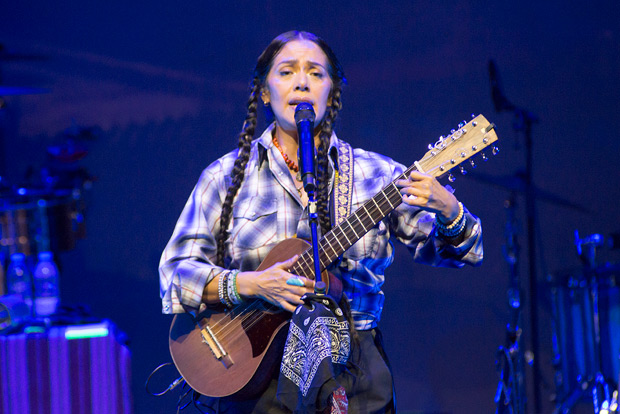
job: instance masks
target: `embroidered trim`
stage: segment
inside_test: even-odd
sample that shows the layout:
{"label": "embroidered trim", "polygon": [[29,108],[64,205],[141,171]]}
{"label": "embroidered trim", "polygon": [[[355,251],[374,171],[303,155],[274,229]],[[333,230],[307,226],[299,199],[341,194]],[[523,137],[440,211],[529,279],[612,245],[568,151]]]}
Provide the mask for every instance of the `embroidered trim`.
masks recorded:
{"label": "embroidered trim", "polygon": [[352,200],[352,191],[353,181],[352,177],[353,171],[353,149],[348,143],[338,140],[339,165],[339,169],[336,173],[334,190],[335,210],[335,224],[338,225],[346,219],[351,214]]}

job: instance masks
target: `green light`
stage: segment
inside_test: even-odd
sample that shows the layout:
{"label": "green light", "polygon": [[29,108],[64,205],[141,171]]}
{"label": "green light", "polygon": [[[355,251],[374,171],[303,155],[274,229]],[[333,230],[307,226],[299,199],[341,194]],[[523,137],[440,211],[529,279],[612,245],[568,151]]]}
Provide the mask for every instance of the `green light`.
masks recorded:
{"label": "green light", "polygon": [[41,326],[28,326],[24,328],[24,333],[27,334],[36,334],[45,333],[45,328]]}
{"label": "green light", "polygon": [[65,337],[67,340],[76,339],[92,338],[101,337],[105,337],[109,335],[107,324],[99,324],[95,325],[88,325],[77,327],[71,327],[66,329],[65,333]]}

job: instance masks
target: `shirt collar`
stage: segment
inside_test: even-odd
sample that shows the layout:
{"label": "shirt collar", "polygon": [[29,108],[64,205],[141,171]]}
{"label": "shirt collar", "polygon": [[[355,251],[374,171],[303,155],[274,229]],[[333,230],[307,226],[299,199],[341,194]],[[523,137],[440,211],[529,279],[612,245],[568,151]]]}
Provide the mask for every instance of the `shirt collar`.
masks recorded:
{"label": "shirt collar", "polygon": [[[262,134],[257,140],[258,142],[259,164],[259,168],[267,158],[267,152],[273,145],[272,141],[274,136],[272,134],[275,127],[275,123],[272,123]],[[328,152],[330,163],[333,168],[338,169],[338,160],[339,156],[338,149],[338,139],[335,132],[332,132]]]}

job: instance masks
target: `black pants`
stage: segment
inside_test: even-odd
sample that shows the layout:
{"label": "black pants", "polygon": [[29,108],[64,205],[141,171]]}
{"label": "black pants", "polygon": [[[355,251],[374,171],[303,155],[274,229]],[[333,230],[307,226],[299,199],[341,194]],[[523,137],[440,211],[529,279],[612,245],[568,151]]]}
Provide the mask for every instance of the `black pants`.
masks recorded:
{"label": "black pants", "polygon": [[[351,354],[351,361],[353,366],[350,373],[344,374],[338,380],[345,389],[349,404],[349,413],[371,414],[396,413],[393,395],[393,380],[390,367],[383,346],[382,336],[378,328],[366,331],[358,331],[359,345],[353,344]],[[268,388],[258,399],[240,402],[230,400],[226,398],[218,399],[210,398],[201,400],[201,403],[212,409],[214,413],[223,414],[288,414],[292,412],[280,404],[276,397],[277,387],[277,375],[271,382]]]}

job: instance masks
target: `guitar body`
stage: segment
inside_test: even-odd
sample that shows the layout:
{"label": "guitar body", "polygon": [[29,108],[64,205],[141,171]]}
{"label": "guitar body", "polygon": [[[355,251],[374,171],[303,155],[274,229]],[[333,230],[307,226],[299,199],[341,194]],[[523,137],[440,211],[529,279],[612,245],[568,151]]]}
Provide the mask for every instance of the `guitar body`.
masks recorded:
{"label": "guitar body", "polygon": [[[235,396],[240,399],[247,399],[259,395],[267,386],[281,360],[285,341],[290,313],[259,300],[256,300],[227,312],[208,309],[195,317],[188,313],[175,315],[170,328],[169,349],[176,367],[191,387],[201,394],[213,397]],[[307,250],[310,244],[300,239],[287,239],[277,244],[266,257],[257,270],[263,270],[276,263],[284,261]],[[218,360],[212,351],[210,344],[203,341],[203,332],[208,327],[227,356]]]}

